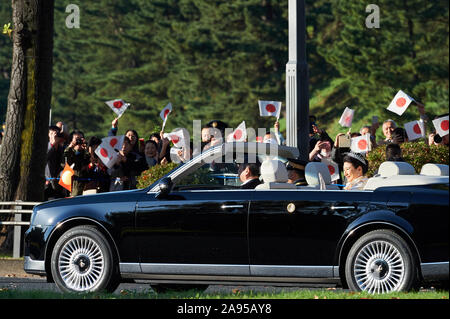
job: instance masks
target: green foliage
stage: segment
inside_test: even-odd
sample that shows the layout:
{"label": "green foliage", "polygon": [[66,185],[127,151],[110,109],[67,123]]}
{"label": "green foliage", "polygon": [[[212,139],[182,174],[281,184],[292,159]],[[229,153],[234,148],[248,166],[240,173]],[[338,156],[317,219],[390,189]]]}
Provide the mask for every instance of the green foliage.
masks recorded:
{"label": "green foliage", "polygon": [[[448,147],[439,145],[432,145],[430,146],[423,141],[419,141],[417,142],[408,142],[400,144],[403,159],[415,168],[416,173],[420,173],[422,166],[428,163],[444,164],[449,165],[449,151]],[[385,146],[380,146],[370,152],[367,157],[369,164],[369,168],[367,176],[371,177],[378,169],[381,163],[385,161]]]}
{"label": "green foliage", "polygon": [[[427,114],[431,117],[447,112],[449,100],[448,91],[449,82],[448,78],[449,56],[448,20],[449,8],[449,1],[437,1],[429,2],[421,0],[405,1],[382,0],[375,3],[380,7],[380,28],[366,28],[365,21],[368,14],[365,10],[367,3],[359,1],[345,0],[332,2],[332,12],[334,20],[330,25],[334,32],[322,32],[326,40],[316,51],[338,70],[338,76],[328,83],[334,90],[325,93],[319,104],[312,103],[311,110],[325,114],[322,118],[325,127],[330,129],[334,124],[333,133],[339,133],[335,123],[346,106],[355,109],[353,131],[358,131],[364,125],[370,124],[371,115],[378,115],[381,121],[392,118],[400,125],[419,118],[418,110],[413,104],[405,114],[400,117],[386,109],[396,92],[401,89],[425,105]],[[340,83],[336,88],[337,77]]]}
{"label": "green foliage", "polygon": [[9,24],[5,24],[3,28],[3,32],[1,33],[6,34],[10,37],[11,37],[11,34],[13,30],[11,28],[11,23],[7,23]]}
{"label": "green foliage", "polygon": [[164,165],[156,165],[151,167],[147,170],[143,172],[142,173],[137,179],[137,188],[142,189],[140,188],[145,188],[149,186],[164,176],[178,166],[179,164],[174,163],[172,162],[173,163],[168,163]]}
{"label": "green foliage", "polygon": [[[119,135],[131,128],[136,129],[140,136],[147,137],[163,123],[158,114],[169,101],[174,107],[166,126],[166,131],[185,126],[192,134],[192,120],[201,120],[203,124],[215,119],[223,120],[232,128],[245,120],[248,128],[273,127],[274,119],[259,117],[257,100],[285,100],[285,66],[288,61],[288,1],[234,0],[173,0],[159,1],[137,0],[79,0],[80,29],[68,29],[65,24],[67,1],[55,0],[54,73],[52,107],[52,122],[64,121],[69,131],[75,128],[82,129],[87,136],[105,136],[115,115],[106,104],[107,100],[121,98],[132,104],[119,121]],[[336,124],[345,106],[355,109],[353,132],[370,122],[372,115],[378,115],[381,121],[391,117],[400,125],[418,118],[418,110],[412,105],[401,118],[385,109],[399,88],[425,105],[430,118],[447,112],[449,100],[448,91],[448,1],[402,0],[380,0],[380,29],[368,29],[365,25],[367,3],[349,0],[334,1],[306,0],[307,50],[310,102],[310,113],[317,116],[319,125],[332,136],[347,130]],[[12,40],[3,35],[0,39],[0,120],[4,119],[9,84]],[[11,21],[11,2],[0,1],[0,23]]]}

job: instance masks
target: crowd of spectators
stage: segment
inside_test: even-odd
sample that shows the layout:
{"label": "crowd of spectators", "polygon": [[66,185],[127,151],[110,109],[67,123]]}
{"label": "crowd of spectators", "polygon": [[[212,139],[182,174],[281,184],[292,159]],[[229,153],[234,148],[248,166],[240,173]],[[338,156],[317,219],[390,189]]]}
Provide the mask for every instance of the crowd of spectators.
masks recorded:
{"label": "crowd of spectators", "polygon": [[[45,191],[45,199],[58,198],[93,193],[132,189],[136,188],[138,176],[144,171],[156,165],[163,165],[172,161],[171,154],[171,141],[163,131],[149,135],[147,139],[141,138],[134,129],[126,130],[122,147],[118,152],[117,160],[113,166],[109,168],[100,160],[95,151],[102,142],[101,137],[93,136],[87,140],[82,131],[75,129],[69,133],[61,121],[49,127],[48,138],[49,138],[47,162],[45,173],[46,180]],[[404,161],[400,144],[409,141],[405,129],[400,127],[390,118],[380,124],[384,138],[378,142],[375,138],[380,125],[376,122],[369,126],[364,126],[357,132],[339,133],[333,140],[317,123],[316,116],[309,116],[310,128],[309,162],[319,162],[327,159],[337,163],[339,170],[339,178],[333,182],[347,189],[362,189],[367,181],[366,173],[368,169],[367,153],[353,153],[350,148],[350,138],[370,134],[371,151],[378,147],[384,147],[387,161]],[[194,149],[191,141],[188,155],[179,149],[176,154],[181,163],[211,147],[223,143],[227,124],[221,121],[211,121],[202,128],[200,149]],[[298,159],[289,159],[286,167],[289,175],[289,182],[299,186],[306,185],[304,169],[307,163]],[[240,165],[239,176],[245,188],[256,186],[258,182],[258,164]],[[276,120],[273,130],[267,131],[265,135],[257,139],[258,142],[267,143],[285,144],[285,140],[279,130],[279,124]],[[59,182],[61,173],[66,164],[73,169],[71,192],[62,187]],[[449,134],[442,137],[432,131],[427,138],[428,145],[449,145]],[[118,131],[118,118],[112,121],[108,136],[116,136]],[[427,121],[423,106],[419,106],[421,120]]]}
{"label": "crowd of spectators", "polygon": [[[101,161],[95,151],[103,141],[100,137],[92,136],[87,140],[83,132],[79,130],[74,130],[68,135],[62,122],[58,122],[55,126],[49,126],[49,138],[47,162],[45,173],[46,180],[45,191],[45,200],[63,197],[122,190],[135,189],[137,184],[137,177],[145,170],[155,165],[163,165],[170,161],[169,148],[170,141],[162,134],[151,134],[146,141],[140,139],[138,133],[132,129],[126,130],[121,149],[119,150],[115,164],[109,168]],[[59,181],[61,173],[66,164],[72,168],[73,172],[71,188],[71,192],[60,185]],[[107,136],[116,136],[118,129],[118,119],[114,119]]]}
{"label": "crowd of spectators", "polygon": [[[404,161],[400,144],[408,142],[408,138],[406,130],[396,124],[394,120],[390,119],[385,120],[381,126],[384,137],[381,141],[376,141],[376,133],[380,125],[376,122],[369,126],[363,126],[358,133],[349,131],[346,133],[339,133],[336,137],[334,141],[329,137],[325,130],[320,129],[316,123],[316,119],[313,115],[310,119],[310,146],[309,161],[321,161],[328,158],[339,166],[340,178],[333,182],[340,185],[347,190],[358,190],[363,189],[367,181],[366,174],[368,170],[368,165],[367,156],[370,151],[382,146],[385,150],[385,156],[387,161]],[[369,152],[352,152],[350,146],[350,139],[370,133],[370,145]],[[441,136],[434,131],[428,135],[426,142],[430,145],[436,145],[449,146],[449,135]],[[428,119],[424,111],[424,107],[420,102],[418,106],[421,119],[424,123],[425,130]],[[438,118],[443,117],[449,114],[445,114],[435,117]],[[427,136],[426,131],[423,136]]]}

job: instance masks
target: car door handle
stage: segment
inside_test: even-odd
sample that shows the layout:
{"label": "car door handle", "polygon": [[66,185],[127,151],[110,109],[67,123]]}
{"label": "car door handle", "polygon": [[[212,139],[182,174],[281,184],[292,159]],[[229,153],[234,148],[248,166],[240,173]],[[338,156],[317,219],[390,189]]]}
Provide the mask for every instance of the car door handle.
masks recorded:
{"label": "car door handle", "polygon": [[352,210],[356,209],[356,206],[331,206],[330,209],[333,210],[348,210],[348,209]]}
{"label": "car door handle", "polygon": [[244,205],[222,205],[221,208],[224,209],[239,208],[244,208]]}

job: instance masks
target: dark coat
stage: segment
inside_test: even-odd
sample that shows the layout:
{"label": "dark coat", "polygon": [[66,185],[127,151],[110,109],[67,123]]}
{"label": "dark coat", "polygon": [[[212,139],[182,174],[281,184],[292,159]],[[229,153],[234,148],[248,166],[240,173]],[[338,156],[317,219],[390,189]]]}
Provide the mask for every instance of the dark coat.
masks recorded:
{"label": "dark coat", "polygon": [[241,186],[242,189],[253,189],[260,184],[261,184],[261,181],[257,178],[256,178],[242,185]]}

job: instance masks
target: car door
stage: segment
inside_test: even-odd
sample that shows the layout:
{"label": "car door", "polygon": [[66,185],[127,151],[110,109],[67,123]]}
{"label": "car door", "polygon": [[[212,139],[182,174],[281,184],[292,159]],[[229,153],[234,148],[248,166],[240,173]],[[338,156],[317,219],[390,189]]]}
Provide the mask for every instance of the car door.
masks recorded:
{"label": "car door", "polygon": [[[177,187],[167,196],[163,198],[158,198],[156,193],[146,194],[137,205],[136,225],[141,261],[141,268],[143,272],[153,273],[158,272],[184,274],[218,274],[249,275],[248,259],[247,220],[250,194],[254,190],[241,190],[232,186],[222,185],[229,182],[229,172],[219,172],[201,168],[195,170],[193,176],[188,176],[186,183],[179,182],[190,187]],[[202,176],[205,171],[207,176]]]}
{"label": "car door", "polygon": [[449,188],[448,184],[438,184],[414,188],[411,192],[411,198],[409,210],[400,215],[409,221],[414,227],[414,238],[419,250],[421,253],[421,262],[426,263],[440,262],[449,260],[448,240],[449,228],[449,215],[448,211],[449,199]]}
{"label": "car door", "polygon": [[373,192],[367,191],[316,190],[293,189],[295,190],[266,190],[256,191],[250,204],[249,223],[249,250],[251,275],[257,275],[314,277],[332,277],[337,245],[348,224],[367,209],[366,208]]}

